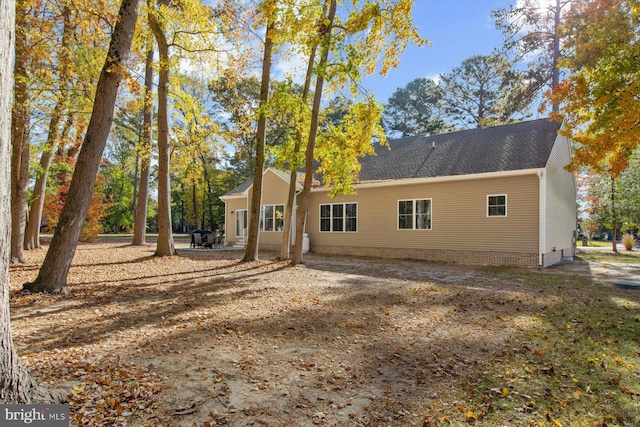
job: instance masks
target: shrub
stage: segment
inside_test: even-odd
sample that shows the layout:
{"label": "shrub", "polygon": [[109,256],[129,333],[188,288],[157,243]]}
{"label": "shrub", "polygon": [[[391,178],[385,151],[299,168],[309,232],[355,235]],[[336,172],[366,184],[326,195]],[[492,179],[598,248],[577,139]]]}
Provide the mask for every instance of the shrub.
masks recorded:
{"label": "shrub", "polygon": [[622,242],[625,247],[626,250],[631,251],[635,242],[635,239],[633,235],[629,233],[625,233],[622,237]]}

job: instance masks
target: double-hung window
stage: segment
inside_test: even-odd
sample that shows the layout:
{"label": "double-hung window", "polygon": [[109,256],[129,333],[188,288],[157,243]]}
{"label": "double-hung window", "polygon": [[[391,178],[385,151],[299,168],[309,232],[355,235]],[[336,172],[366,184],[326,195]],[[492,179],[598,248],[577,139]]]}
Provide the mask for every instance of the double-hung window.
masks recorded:
{"label": "double-hung window", "polygon": [[432,226],[431,222],[432,220],[431,211],[432,207],[432,203],[431,199],[416,199],[412,200],[398,200],[398,229],[417,229],[430,230]]}
{"label": "double-hung window", "polygon": [[284,205],[263,205],[261,209],[260,216],[260,231],[282,231],[284,227]]}
{"label": "double-hung window", "polygon": [[507,216],[507,195],[487,195],[487,217],[503,217]]}
{"label": "double-hung window", "polygon": [[325,232],[357,232],[357,203],[341,203],[339,204],[326,204],[320,205],[320,231]]}

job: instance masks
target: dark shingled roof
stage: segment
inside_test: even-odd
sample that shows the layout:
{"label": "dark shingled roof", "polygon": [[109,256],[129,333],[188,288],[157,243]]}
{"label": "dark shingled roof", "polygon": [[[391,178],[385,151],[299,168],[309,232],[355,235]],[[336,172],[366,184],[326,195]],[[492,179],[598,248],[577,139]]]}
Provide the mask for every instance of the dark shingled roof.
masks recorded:
{"label": "dark shingled roof", "polygon": [[[367,156],[361,160],[362,167],[360,173],[359,182],[381,181],[462,175],[544,168],[548,160],[561,124],[547,119],[536,120],[486,128],[479,128],[430,136],[421,135],[402,138],[388,141],[388,146],[376,146],[376,156]],[[240,194],[247,190],[252,184],[251,178],[229,192],[225,196]],[[278,171],[287,181],[288,177],[284,172]]]}
{"label": "dark shingled roof", "polygon": [[249,188],[251,187],[254,178],[250,178],[223,195],[224,196],[239,195],[243,193]]}
{"label": "dark shingled roof", "polygon": [[481,129],[475,129],[429,136],[424,135],[407,137],[389,141],[389,147],[376,147],[377,155],[367,157],[361,160],[360,182],[446,176],[461,175],[508,171],[545,167],[561,124],[544,119]]}

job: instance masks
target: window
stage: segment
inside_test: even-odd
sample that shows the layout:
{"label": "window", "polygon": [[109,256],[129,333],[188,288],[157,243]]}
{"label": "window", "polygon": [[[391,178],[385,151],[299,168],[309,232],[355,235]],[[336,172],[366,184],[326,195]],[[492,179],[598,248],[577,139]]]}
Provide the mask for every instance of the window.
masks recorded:
{"label": "window", "polygon": [[488,207],[487,216],[491,217],[494,216],[507,216],[507,195],[488,195],[487,198],[487,205]]}
{"label": "window", "polygon": [[345,203],[343,204],[330,204],[320,205],[320,231],[327,232],[357,232],[357,203]]}
{"label": "window", "polygon": [[398,229],[416,229],[431,230],[431,199],[420,199],[416,200],[398,200]]}
{"label": "window", "polygon": [[349,204],[345,204],[345,218],[344,216],[345,231],[350,232],[357,232],[357,206],[354,202]]}
{"label": "window", "polygon": [[260,218],[260,231],[282,231],[284,227],[284,205],[265,205],[261,207]]}

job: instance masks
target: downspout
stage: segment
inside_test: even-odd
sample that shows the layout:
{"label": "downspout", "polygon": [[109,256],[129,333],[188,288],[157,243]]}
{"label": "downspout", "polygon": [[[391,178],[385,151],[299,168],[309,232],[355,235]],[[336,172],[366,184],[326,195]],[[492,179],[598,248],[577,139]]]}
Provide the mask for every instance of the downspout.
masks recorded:
{"label": "downspout", "polygon": [[537,171],[537,173],[539,180],[539,267],[544,267],[544,253],[546,246],[546,174],[544,170]]}

